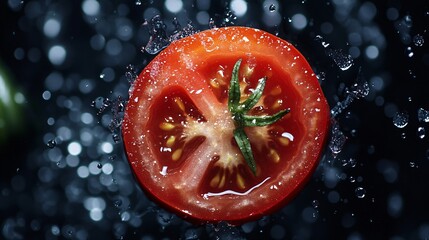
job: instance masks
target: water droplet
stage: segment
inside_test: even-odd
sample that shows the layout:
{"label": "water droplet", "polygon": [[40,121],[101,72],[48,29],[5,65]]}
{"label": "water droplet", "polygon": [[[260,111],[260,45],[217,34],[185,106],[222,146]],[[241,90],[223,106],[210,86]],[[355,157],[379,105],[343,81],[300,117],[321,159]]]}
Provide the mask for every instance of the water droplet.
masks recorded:
{"label": "water droplet", "polygon": [[170,224],[173,218],[173,215],[165,211],[161,210],[158,213],[157,217],[158,223],[162,225],[162,226],[166,226]]}
{"label": "water droplet", "polygon": [[142,4],[141,0],[136,0],[135,3],[135,5],[140,6]]}
{"label": "water droplet", "polygon": [[406,139],[407,137],[406,133],[401,133],[401,137],[402,139]]}
{"label": "water droplet", "polygon": [[312,203],[312,205],[315,209],[319,207],[319,201],[317,200],[313,200]]}
{"label": "water droplet", "polygon": [[149,22],[145,22],[145,26],[149,27],[149,31],[150,37],[148,42],[145,48],[146,52],[150,54],[156,54],[166,47],[170,44],[170,42],[167,36],[166,30],[166,26],[165,24],[159,15],[155,15]]}
{"label": "water droplet", "polygon": [[411,27],[413,22],[411,16],[410,15],[406,15],[404,18],[404,23],[409,27]]}
{"label": "water droplet", "polygon": [[423,139],[425,136],[425,128],[423,127],[418,127],[417,132],[418,137],[421,139]]}
{"label": "water droplet", "polygon": [[210,18],[209,20],[208,27],[209,25],[209,29],[217,28],[216,27],[215,22],[213,18]]}
{"label": "water droplet", "polygon": [[268,9],[269,9],[270,12],[274,12],[276,9],[276,8],[275,4],[271,4]]}
{"label": "water droplet", "polygon": [[359,78],[357,82],[355,82],[351,87],[349,91],[347,88],[347,93],[348,93],[352,94],[354,98],[359,99],[359,98],[363,98],[369,94],[370,90],[370,88],[368,82],[362,80],[362,78]]}
{"label": "water droplet", "polygon": [[419,108],[418,111],[418,120],[421,122],[429,122],[429,111],[426,110],[422,108]]}
{"label": "water droplet", "polygon": [[55,139],[52,139],[48,141],[46,145],[48,146],[46,147],[52,148],[56,147],[57,143]]}
{"label": "water droplet", "polygon": [[318,35],[315,37],[316,42],[317,41],[320,42],[323,47],[326,48],[330,46],[330,43],[329,43],[325,41],[324,40],[322,36]]}
{"label": "water droplet", "polygon": [[352,58],[351,55],[343,53],[344,52],[340,49],[328,49],[327,52],[328,56],[331,57],[336,64],[341,70],[345,71],[349,69],[354,63]]}
{"label": "water droplet", "polygon": [[358,198],[364,198],[366,194],[366,190],[365,189],[361,187],[357,187],[355,190],[355,193]]}
{"label": "water droplet", "polygon": [[412,57],[414,56],[414,53],[411,47],[407,47],[406,51],[406,55],[411,58]]}
{"label": "water droplet", "polygon": [[122,200],[118,199],[119,200],[114,201],[114,206],[118,208],[121,207],[122,203],[123,203]]}
{"label": "water droplet", "polygon": [[414,45],[419,47],[423,46],[424,43],[424,39],[422,35],[418,34],[414,36],[413,39]]}
{"label": "water droplet", "polygon": [[98,163],[97,166],[97,168],[101,169],[102,168],[102,164],[100,163]]}
{"label": "water droplet", "polygon": [[408,125],[409,117],[409,115],[405,112],[398,112],[394,115],[393,120],[393,124],[398,128],[403,128]]}
{"label": "water droplet", "polygon": [[336,121],[333,125],[331,132],[331,139],[328,145],[332,153],[336,154],[340,153],[342,149],[344,144],[345,144],[346,138],[344,134],[339,128],[338,122],[337,124]]}
{"label": "water droplet", "polygon": [[357,181],[356,180],[355,177],[351,176],[350,175],[349,180],[352,184],[353,183]]}
{"label": "water droplet", "polygon": [[112,136],[112,140],[113,138],[114,143],[116,143],[120,142],[120,135],[116,133],[113,133]]}
{"label": "water droplet", "polygon": [[416,167],[416,163],[412,161],[410,161],[409,164],[410,167],[412,168]]}

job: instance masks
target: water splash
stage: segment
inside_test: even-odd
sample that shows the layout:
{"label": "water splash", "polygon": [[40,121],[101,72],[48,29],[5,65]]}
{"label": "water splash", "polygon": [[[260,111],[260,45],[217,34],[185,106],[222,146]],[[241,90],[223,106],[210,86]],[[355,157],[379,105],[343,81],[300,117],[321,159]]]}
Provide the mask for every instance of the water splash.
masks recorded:
{"label": "water splash", "polygon": [[182,27],[176,17],[173,20],[173,24],[175,28],[174,32],[169,36],[169,40],[170,44],[172,42],[180,39],[194,34],[198,32],[195,28],[192,23],[193,22],[189,20],[186,26],[184,27]]}
{"label": "water splash", "polygon": [[109,107],[111,114],[111,118],[107,126],[111,133],[113,141],[117,144],[120,140],[120,134],[119,134],[123,119],[124,115],[125,105],[125,100],[119,95],[113,100],[108,99],[110,98],[98,97],[93,101],[90,105],[98,110],[97,115],[102,115]]}
{"label": "water splash", "polygon": [[341,113],[356,99],[358,99],[366,97],[370,92],[370,88],[368,82],[365,80],[360,72],[354,83],[349,87],[346,87],[344,93],[345,91],[345,99],[341,101],[337,102],[337,103],[331,110],[331,116],[334,117]]}
{"label": "water splash", "polygon": [[315,41],[319,42],[326,50],[325,51],[326,53],[342,71],[345,71],[351,68],[354,64],[353,60],[351,55],[349,54],[344,53],[342,49],[336,49],[332,48],[330,44],[326,41],[325,41],[323,37],[319,35],[315,36]]}
{"label": "water splash", "polygon": [[166,30],[166,26],[159,14],[150,19],[149,21],[145,21],[142,26],[147,26],[149,29],[150,38],[145,48],[144,49],[147,53],[152,54],[156,54],[166,47],[170,44],[169,38],[167,36]]}
{"label": "water splash", "polygon": [[332,123],[331,133],[331,137],[330,141],[328,145],[329,148],[334,155],[335,156],[341,152],[346,141],[346,137],[342,131],[341,132],[339,124],[337,121],[333,120]]}
{"label": "water splash", "polygon": [[166,25],[162,19],[160,15],[156,15],[148,21],[143,22],[143,26],[148,27],[150,36],[147,45],[141,49],[150,54],[156,54],[165,48],[172,42],[190,35],[194,34],[198,32],[193,25],[192,21],[188,21],[187,25],[184,27],[181,26],[177,18],[173,18],[174,31],[169,37],[166,30]]}
{"label": "water splash", "polygon": [[328,49],[327,52],[328,56],[332,58],[335,63],[341,70],[345,71],[354,65],[351,55],[347,54],[344,53],[342,49]]}

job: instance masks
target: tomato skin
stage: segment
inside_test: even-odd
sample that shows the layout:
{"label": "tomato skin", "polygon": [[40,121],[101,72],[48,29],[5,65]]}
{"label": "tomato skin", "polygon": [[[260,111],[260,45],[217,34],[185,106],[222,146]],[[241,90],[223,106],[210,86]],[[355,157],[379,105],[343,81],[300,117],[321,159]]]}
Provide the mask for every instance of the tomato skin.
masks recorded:
{"label": "tomato skin", "polygon": [[[244,27],[226,27],[207,30],[174,42],[153,59],[139,75],[132,87],[122,127],[123,138],[127,156],[137,180],[149,197],[167,209],[192,222],[201,223],[225,221],[235,225],[254,220],[276,211],[292,199],[308,181],[317,166],[326,142],[329,126],[329,107],[314,73],[304,57],[289,43],[275,36],[260,30]],[[276,167],[276,174],[265,173],[264,178],[255,178],[252,182],[260,182],[258,186],[243,188],[248,194],[214,196],[203,194],[202,180],[210,175],[205,173],[207,168],[213,167],[214,156],[206,157],[207,153],[212,153],[217,141],[222,145],[230,144],[229,139],[223,140],[220,136],[231,136],[222,129],[230,129],[234,125],[227,121],[220,123],[226,126],[211,132],[208,124],[230,118],[224,111],[226,104],[222,100],[222,92],[216,94],[213,86],[209,84],[207,75],[211,68],[211,63],[232,59],[225,63],[225,68],[230,70],[231,64],[240,58],[244,59],[249,63],[256,62],[256,69],[259,62],[268,62],[279,76],[273,76],[273,82],[279,82],[288,97],[284,106],[292,108],[290,120],[284,120],[284,123],[294,123],[299,130],[290,150],[278,149],[278,155],[289,157],[281,160],[282,168]],[[157,141],[168,141],[169,136],[160,136],[163,130],[155,129],[158,120],[153,115],[160,114],[166,89],[173,86],[180,89],[191,98],[185,107],[199,109],[204,117],[196,126],[202,122],[207,123],[204,128],[194,127],[198,133],[206,135],[206,139],[201,141],[196,149],[184,161],[179,157],[180,164],[164,165],[165,160],[159,157]],[[240,170],[242,175],[252,178],[245,170]],[[166,123],[170,124],[167,114],[158,119],[167,119]],[[167,109],[173,109],[173,103],[168,103]],[[283,127],[287,128],[286,124],[278,123]],[[183,135],[184,129],[176,135]],[[184,126],[190,125],[188,121]],[[222,152],[218,153],[222,158]]]}

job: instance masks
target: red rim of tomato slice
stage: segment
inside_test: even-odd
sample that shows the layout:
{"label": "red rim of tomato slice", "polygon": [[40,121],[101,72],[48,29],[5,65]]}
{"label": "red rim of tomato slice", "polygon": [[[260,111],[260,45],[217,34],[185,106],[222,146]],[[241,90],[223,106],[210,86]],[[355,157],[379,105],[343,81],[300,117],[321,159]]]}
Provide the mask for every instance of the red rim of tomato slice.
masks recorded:
{"label": "red rim of tomato slice", "polygon": [[[239,224],[256,219],[273,212],[283,206],[295,196],[310,178],[317,165],[324,148],[329,126],[329,107],[316,77],[310,66],[300,52],[288,42],[261,30],[244,27],[226,27],[207,30],[173,42],[150,62],[140,74],[131,88],[122,128],[123,138],[127,156],[137,180],[149,197],[166,208],[190,221],[202,223],[225,221],[232,224]],[[255,163],[254,170],[248,165],[234,133],[242,116],[233,115],[228,107],[231,79],[238,75],[239,103],[245,103],[258,88],[261,79],[265,79],[265,87],[260,97],[256,99],[247,114],[252,117],[270,116],[286,109],[291,111],[274,123],[264,126],[244,126],[241,138],[249,142]],[[233,68],[240,59],[235,74]]]}

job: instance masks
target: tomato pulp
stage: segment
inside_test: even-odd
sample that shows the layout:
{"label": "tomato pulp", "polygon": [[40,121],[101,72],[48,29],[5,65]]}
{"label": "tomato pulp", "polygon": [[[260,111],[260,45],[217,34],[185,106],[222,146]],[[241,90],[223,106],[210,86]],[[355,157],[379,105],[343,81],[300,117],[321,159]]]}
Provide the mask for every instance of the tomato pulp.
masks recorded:
{"label": "tomato pulp", "polygon": [[[142,71],[131,88],[122,128],[123,138],[127,156],[137,180],[148,196],[169,210],[191,221],[200,223],[225,221],[232,224],[239,224],[262,217],[275,211],[293,198],[310,178],[323,151],[329,128],[329,107],[316,77],[310,66],[300,52],[288,42],[261,30],[244,27],[225,27],[207,30],[173,42],[150,62]],[[234,65],[240,58],[242,62],[238,72],[241,97],[244,99],[252,94],[261,78],[267,78],[262,97],[248,113],[255,116],[271,115],[283,109],[290,109],[289,113],[276,122],[266,126],[245,127],[244,130],[250,143],[256,164],[256,170],[252,173],[234,139],[233,132],[237,125],[228,107],[228,91]]]}

